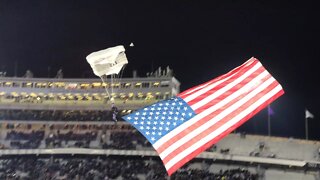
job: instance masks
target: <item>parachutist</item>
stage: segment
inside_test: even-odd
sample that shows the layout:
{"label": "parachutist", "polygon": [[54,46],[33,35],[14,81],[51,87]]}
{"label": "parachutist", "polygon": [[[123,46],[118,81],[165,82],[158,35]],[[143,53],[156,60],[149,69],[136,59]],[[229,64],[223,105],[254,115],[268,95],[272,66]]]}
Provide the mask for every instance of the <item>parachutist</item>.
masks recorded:
{"label": "parachutist", "polygon": [[[95,75],[100,77],[102,81],[102,86],[105,87],[106,95],[107,93],[108,100],[110,100],[112,104],[111,113],[112,111],[112,118],[116,123],[118,120],[118,110],[116,106],[115,108],[114,101],[114,85],[120,83],[116,81],[113,80],[116,80],[122,77],[122,74],[126,64],[128,64],[128,61],[125,53],[125,49],[123,45],[119,45],[119,46],[112,47],[98,51],[90,53],[86,58],[88,63],[89,63]],[[110,76],[110,82],[107,81],[108,76]],[[108,90],[110,87],[111,89],[111,95]]]}
{"label": "parachutist", "polygon": [[[124,69],[126,64],[128,64],[128,61],[125,53],[125,49],[124,46],[120,45],[118,46],[112,47],[91,53],[86,57],[87,61],[90,65],[95,75],[100,77],[102,81],[102,85],[105,89],[108,98],[113,104],[114,102],[114,85],[119,83],[120,84],[117,80],[121,79],[122,75]],[[108,77],[109,75],[110,77],[110,82],[107,81]],[[108,90],[109,88],[111,89],[111,93],[110,94]],[[117,112],[115,112],[115,117],[116,119]]]}
{"label": "parachutist", "polygon": [[118,110],[116,106],[115,106],[113,102],[112,105],[111,109],[112,115],[112,119],[116,122],[117,122],[117,118]]}

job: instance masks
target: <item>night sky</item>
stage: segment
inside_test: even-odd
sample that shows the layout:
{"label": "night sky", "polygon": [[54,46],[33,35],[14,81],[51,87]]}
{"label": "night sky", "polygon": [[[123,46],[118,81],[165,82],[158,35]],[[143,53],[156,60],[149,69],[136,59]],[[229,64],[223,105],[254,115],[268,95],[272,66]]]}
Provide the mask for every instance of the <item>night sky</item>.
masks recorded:
{"label": "night sky", "polygon": [[[26,70],[31,70],[35,77],[54,77],[58,69],[62,67],[65,78],[95,78],[85,57],[92,52],[121,44],[125,46],[129,63],[125,70],[125,77],[131,76],[133,70],[137,70],[139,76],[145,76],[147,72],[153,71],[160,66],[164,68],[169,65],[173,70],[175,77],[182,83],[181,91],[202,83],[229,71],[253,56],[259,59],[269,72],[278,80],[285,90],[285,94],[270,105],[275,113],[271,118],[272,124],[272,135],[299,138],[304,138],[305,131],[304,124],[304,112],[306,107],[316,117],[309,120],[309,135],[310,139],[320,140],[319,75],[318,62],[320,58],[320,28],[319,21],[320,13],[316,1],[292,1],[230,0],[202,2],[198,1],[109,1],[71,0],[67,1],[57,0],[23,0],[19,1],[7,0],[0,0],[0,71],[7,71],[7,76],[23,76]],[[267,134],[267,111],[263,110],[237,130],[258,134]],[[135,47],[128,47],[131,42],[135,43]]]}

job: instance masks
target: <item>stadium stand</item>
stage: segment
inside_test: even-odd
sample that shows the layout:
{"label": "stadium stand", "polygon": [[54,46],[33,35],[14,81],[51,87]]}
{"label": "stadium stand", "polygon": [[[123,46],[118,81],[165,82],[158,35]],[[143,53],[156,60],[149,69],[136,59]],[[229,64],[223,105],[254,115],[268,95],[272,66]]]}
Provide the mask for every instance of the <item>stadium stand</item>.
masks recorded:
{"label": "stadium stand", "polygon": [[[98,180],[117,179],[140,180],[168,179],[166,172],[160,160],[158,159],[125,158],[113,157],[114,156],[106,157],[96,156],[90,157],[71,157],[67,156],[53,157],[23,157],[11,157],[10,159],[4,158],[0,159],[0,179],[21,179],[25,180],[40,179],[57,179],[61,180],[74,179],[87,179]],[[194,180],[205,179],[203,180],[218,179],[251,180],[255,180],[258,178],[257,174],[246,169],[242,169],[238,168],[234,169],[222,170],[216,173],[206,170],[202,170],[191,167],[200,164],[199,162],[194,162],[189,164],[170,177],[172,179],[181,180],[185,180],[189,179]]]}

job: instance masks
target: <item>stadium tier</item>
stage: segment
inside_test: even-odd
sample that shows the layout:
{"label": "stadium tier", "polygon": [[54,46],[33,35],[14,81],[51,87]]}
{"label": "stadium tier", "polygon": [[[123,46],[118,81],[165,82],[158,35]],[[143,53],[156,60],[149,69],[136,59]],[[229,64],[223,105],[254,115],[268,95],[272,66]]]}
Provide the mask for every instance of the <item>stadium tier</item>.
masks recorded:
{"label": "stadium tier", "polygon": [[[113,156],[104,157],[100,156],[93,156],[87,157],[79,156],[75,157],[57,156],[55,157],[14,157],[10,160],[4,159],[0,159],[0,165],[3,169],[0,169],[0,179],[22,179],[26,180],[33,179],[81,179],[108,180],[106,179],[140,180],[159,180],[170,179],[164,175],[166,172],[162,165],[162,163],[159,159],[143,158],[121,158]],[[258,176],[256,172],[241,168],[238,168],[223,170],[216,172],[210,172],[210,169],[202,170],[201,166],[206,163],[193,161],[195,162],[189,163],[189,167],[186,167],[180,170],[171,177],[171,179],[180,180],[185,180],[189,179],[194,180],[228,179],[247,180],[257,180]]]}
{"label": "stadium tier", "polygon": [[116,106],[122,109],[135,109],[160,100],[167,99],[179,93],[180,89],[180,83],[176,78],[167,76],[160,76],[162,77],[128,78],[117,79],[113,81],[102,82],[101,79],[64,79],[30,78],[20,78],[0,77],[0,109],[44,109],[77,110],[105,110],[111,103],[110,98],[114,99]]}

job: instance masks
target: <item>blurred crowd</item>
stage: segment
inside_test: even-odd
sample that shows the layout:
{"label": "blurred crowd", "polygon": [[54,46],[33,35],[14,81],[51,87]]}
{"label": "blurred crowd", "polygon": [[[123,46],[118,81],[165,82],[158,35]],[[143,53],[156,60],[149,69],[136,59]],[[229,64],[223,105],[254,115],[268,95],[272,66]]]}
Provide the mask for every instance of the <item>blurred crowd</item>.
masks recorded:
{"label": "blurred crowd", "polygon": [[[45,138],[45,147],[52,148],[58,148],[65,147],[69,147],[68,142],[70,141],[74,141],[74,146],[77,147],[90,148],[90,143],[91,141],[95,141],[97,138],[97,132],[94,131],[90,132],[89,131],[80,133],[76,133],[72,131],[71,130],[63,133],[62,134],[59,130],[55,133],[50,133],[49,132],[48,137]],[[62,143],[64,140],[64,146]]]}
{"label": "blurred crowd", "polygon": [[178,171],[178,173],[173,174],[171,178],[177,180],[185,180],[189,179],[196,180],[254,180],[258,179],[258,175],[253,173],[252,173],[246,169],[236,168],[238,169],[235,169],[228,170],[222,171],[221,169],[219,173],[215,173],[209,172],[205,170],[193,169],[182,169]]}
{"label": "blurred crowd", "polygon": [[148,140],[139,133],[132,131],[121,131],[119,132],[115,132],[111,133],[110,138],[110,144],[107,142],[103,140],[104,134],[102,134],[102,137],[100,142],[102,143],[102,148],[107,149],[111,148],[112,149],[124,149],[122,150],[129,149],[136,149],[137,145],[144,147],[151,147],[151,145]]}
{"label": "blurred crowd", "polygon": [[[21,120],[32,121],[30,120],[36,121],[40,120],[53,121],[112,121],[112,112],[108,110],[100,111],[102,110],[0,110],[0,120]],[[118,115],[121,116],[121,113]]]}
{"label": "blurred crowd", "polygon": [[151,145],[148,140],[135,130],[129,129],[121,129],[109,130],[111,129],[103,130],[92,130],[88,130],[88,128],[84,128],[87,130],[75,130],[69,129],[63,130],[51,130],[45,131],[44,128],[37,130],[16,129],[14,128],[1,132],[6,135],[4,139],[0,138],[2,144],[1,149],[27,149],[50,148],[66,148],[70,147],[89,148],[113,149],[117,149],[130,150],[145,147],[150,149]]}
{"label": "blurred crowd", "polygon": [[[45,133],[43,130],[27,132],[13,130],[8,132],[5,139],[6,141],[10,141],[10,148],[15,149],[35,149],[39,147],[44,137]],[[1,147],[4,148],[5,148],[5,146]]]}
{"label": "blurred crowd", "polygon": [[[4,158],[0,159],[0,179],[13,180],[32,180],[36,179],[51,180],[65,180],[69,179],[76,180],[109,180],[114,179],[137,180],[141,179],[152,180],[163,180],[168,179],[167,174],[162,163],[159,159],[147,159],[139,157],[135,158],[125,158],[117,156],[103,157],[98,156],[74,157],[69,156],[61,157],[39,157],[33,156],[25,157]],[[258,179],[258,175],[245,169],[234,169],[223,171],[222,170],[218,173],[213,173],[208,170],[204,170],[192,169],[188,167],[191,163],[189,163],[171,176],[170,179],[175,180],[209,180],[213,179],[222,180],[253,180]]]}

